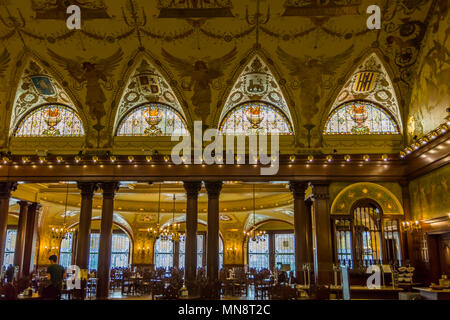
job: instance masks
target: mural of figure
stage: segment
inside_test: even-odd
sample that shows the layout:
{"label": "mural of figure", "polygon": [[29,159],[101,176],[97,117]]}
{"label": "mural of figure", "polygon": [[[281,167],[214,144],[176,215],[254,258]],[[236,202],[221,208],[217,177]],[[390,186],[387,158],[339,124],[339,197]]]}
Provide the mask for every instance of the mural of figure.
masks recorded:
{"label": "mural of figure", "polygon": [[0,56],[0,77],[2,77],[4,72],[5,72],[9,62],[10,62],[10,55],[6,48],[5,48],[3,52]]}
{"label": "mural of figure", "polygon": [[318,111],[318,104],[322,96],[325,75],[333,75],[338,68],[349,58],[353,50],[353,45],[341,54],[325,59],[323,58],[314,59],[310,57],[304,59],[292,56],[279,47],[278,46],[277,53],[280,59],[290,71],[290,75],[298,78],[301,90],[300,97],[301,104],[306,121],[310,123]]}
{"label": "mural of figure", "polygon": [[60,56],[49,49],[48,50],[51,57],[62,67],[77,81],[80,83],[86,83],[86,98],[85,102],[89,109],[90,116],[97,120],[97,125],[101,125],[101,119],[107,114],[104,105],[106,99],[100,80],[106,82],[108,77],[111,77],[114,70],[119,64],[122,58],[123,54],[122,50],[119,48],[114,54],[107,58],[92,62],[83,62],[65,58]]}
{"label": "mural of figure", "polygon": [[222,76],[224,70],[234,59],[237,53],[237,49],[235,48],[220,58],[207,61],[206,62],[201,60],[197,61],[193,64],[190,61],[181,59],[173,56],[163,49],[162,53],[164,57],[179,73],[181,77],[190,77],[190,81],[189,88],[193,87],[194,93],[191,99],[192,103],[195,108],[195,114],[202,119],[203,123],[206,123],[208,117],[211,111],[210,112],[212,98],[211,97],[211,85],[212,81]]}

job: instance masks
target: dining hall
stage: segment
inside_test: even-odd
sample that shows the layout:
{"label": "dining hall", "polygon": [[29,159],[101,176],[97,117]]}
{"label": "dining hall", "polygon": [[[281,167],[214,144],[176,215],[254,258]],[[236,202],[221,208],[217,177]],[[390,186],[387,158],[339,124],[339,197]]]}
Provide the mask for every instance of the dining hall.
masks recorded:
{"label": "dining hall", "polygon": [[419,300],[450,300],[450,43],[450,18],[448,1],[306,0],[207,1],[123,0],[112,1],[0,0],[0,300]]}

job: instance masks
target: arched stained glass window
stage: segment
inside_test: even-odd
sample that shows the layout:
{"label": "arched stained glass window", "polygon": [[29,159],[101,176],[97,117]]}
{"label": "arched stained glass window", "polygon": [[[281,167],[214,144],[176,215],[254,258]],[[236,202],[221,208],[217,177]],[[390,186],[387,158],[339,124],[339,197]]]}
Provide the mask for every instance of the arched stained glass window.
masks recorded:
{"label": "arched stained glass window", "polygon": [[14,134],[17,137],[76,137],[85,135],[81,119],[75,111],[69,107],[57,104],[49,104],[37,108],[29,113],[20,121]]}
{"label": "arched stained glass window", "polygon": [[364,101],[352,101],[343,104],[334,110],[329,117],[325,127],[324,134],[335,135],[351,135],[372,134],[376,135],[389,134],[399,134],[398,126],[393,118],[382,108],[370,102]]}
{"label": "arched stained glass window", "polygon": [[247,102],[236,107],[227,114],[221,124],[220,128],[220,132],[224,134],[237,135],[275,134],[282,135],[292,135],[293,131],[288,119],[280,109],[274,106],[264,102]]}
{"label": "arched stained glass window", "polygon": [[178,135],[180,136],[189,135],[185,122],[181,115],[174,109],[166,105],[154,103],[149,103],[135,108],[123,118],[119,124],[117,132],[117,136],[163,136]]}

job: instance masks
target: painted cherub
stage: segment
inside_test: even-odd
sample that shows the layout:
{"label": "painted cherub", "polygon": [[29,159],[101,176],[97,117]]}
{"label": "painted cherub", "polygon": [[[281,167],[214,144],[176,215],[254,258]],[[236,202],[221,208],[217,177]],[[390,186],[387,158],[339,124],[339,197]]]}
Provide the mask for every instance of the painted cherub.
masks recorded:
{"label": "painted cherub", "polygon": [[168,61],[170,65],[176,69],[181,77],[190,77],[189,89],[193,87],[194,93],[191,99],[196,115],[200,117],[205,124],[210,113],[212,97],[211,99],[211,85],[212,81],[222,76],[224,70],[234,59],[237,53],[236,46],[233,50],[219,58],[205,61],[201,60],[196,61],[193,65],[189,60],[184,60],[173,56],[163,49],[162,50],[163,57]]}
{"label": "painted cherub", "polygon": [[65,58],[48,49],[50,56],[62,67],[67,70],[73,79],[80,83],[86,83],[87,90],[85,103],[89,108],[90,115],[97,120],[97,125],[100,125],[102,118],[107,114],[104,105],[106,98],[100,81],[106,82],[108,77],[111,77],[114,70],[119,64],[122,59],[123,53],[120,47],[114,54],[107,58],[98,60],[96,58],[92,59],[93,62],[84,61],[83,63],[81,59],[76,60]]}

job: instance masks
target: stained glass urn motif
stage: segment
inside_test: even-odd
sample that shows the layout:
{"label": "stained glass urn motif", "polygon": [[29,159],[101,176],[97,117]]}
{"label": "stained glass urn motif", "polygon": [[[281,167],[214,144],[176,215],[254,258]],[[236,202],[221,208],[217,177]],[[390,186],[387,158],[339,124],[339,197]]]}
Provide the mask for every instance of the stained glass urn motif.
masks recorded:
{"label": "stained glass urn motif", "polygon": [[253,130],[254,129],[258,129],[260,125],[264,118],[264,116],[263,111],[262,111],[260,106],[250,106],[245,112],[245,114],[248,120],[252,125]]}
{"label": "stained glass urn motif", "polygon": [[150,127],[145,130],[145,133],[152,136],[161,134],[161,129],[157,127],[162,120],[163,115],[159,108],[157,107],[151,107],[144,111],[144,116],[146,121]]}
{"label": "stained glass urn motif", "polygon": [[46,124],[47,124],[49,128],[44,131],[43,134],[47,136],[57,136],[61,135],[59,130],[55,128],[61,121],[62,120],[61,115],[58,109],[56,108],[50,108],[44,112],[44,120]]}
{"label": "stained glass urn motif", "polygon": [[356,124],[356,126],[353,126],[351,130],[353,134],[368,134],[370,130],[369,129],[368,127],[364,125],[366,121],[368,118],[368,114],[366,109],[364,105],[358,104],[356,104],[351,107],[351,118]]}

